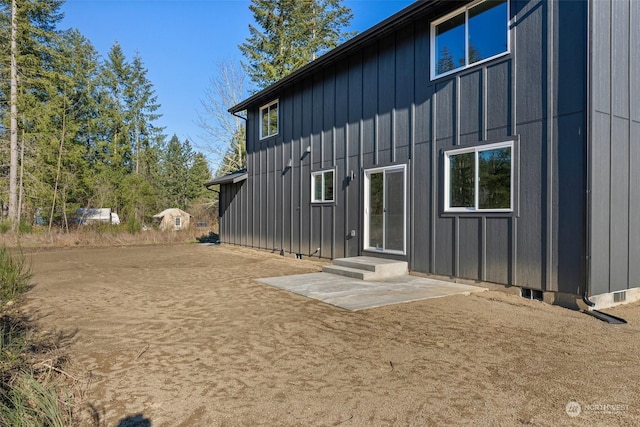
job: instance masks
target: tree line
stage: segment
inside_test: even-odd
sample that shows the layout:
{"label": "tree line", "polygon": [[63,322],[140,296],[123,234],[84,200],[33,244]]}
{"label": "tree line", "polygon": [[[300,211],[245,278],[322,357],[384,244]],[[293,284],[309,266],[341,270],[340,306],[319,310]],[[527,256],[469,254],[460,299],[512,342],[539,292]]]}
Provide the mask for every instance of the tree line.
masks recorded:
{"label": "tree line", "polygon": [[[68,227],[76,210],[83,207],[109,207],[115,209],[124,221],[144,224],[154,214],[170,206],[188,210],[207,205],[212,216],[217,214],[213,208],[215,195],[202,185],[212,177],[205,155],[195,150],[190,141],[166,136],[164,129],[157,126],[160,107],[140,53],[128,59],[117,42],[103,59],[88,39],[75,29],[59,30],[63,0],[0,0],[0,219],[12,224],[42,222],[49,226]],[[226,112],[248,94],[243,81],[248,76],[254,90],[262,89],[308,63],[353,35],[345,31],[352,17],[350,9],[342,5],[342,0],[252,0],[250,6],[255,22],[249,25],[249,37],[238,47],[245,59],[240,65],[221,66],[210,88],[204,89],[204,115],[197,120],[206,133],[204,146],[221,161],[215,175],[221,175],[246,167],[245,121]]]}
{"label": "tree line", "polygon": [[125,221],[144,223],[153,215],[168,207],[188,208],[197,203],[206,203],[209,195],[203,185],[211,176],[206,156],[194,150],[189,140],[181,141],[175,136],[168,138],[156,124],[160,108],[141,56],[137,52],[131,60],[125,56],[120,45],[116,42],[102,59],[89,40],[76,29],[60,30],[56,27],[62,18],[60,0],[0,0],[0,202],[3,218],[15,223],[41,221],[47,225],[68,226],[73,212],[82,207],[109,207],[118,211]]}

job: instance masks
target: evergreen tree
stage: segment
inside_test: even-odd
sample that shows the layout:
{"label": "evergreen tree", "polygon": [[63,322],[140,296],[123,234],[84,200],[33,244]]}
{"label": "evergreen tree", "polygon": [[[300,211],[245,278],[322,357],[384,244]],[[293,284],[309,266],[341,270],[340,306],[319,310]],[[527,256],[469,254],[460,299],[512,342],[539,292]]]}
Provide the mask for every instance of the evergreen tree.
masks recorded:
{"label": "evergreen tree", "polygon": [[161,117],[156,112],[160,106],[157,102],[152,83],[147,79],[147,71],[143,65],[142,59],[139,54],[135,54],[131,68],[131,80],[126,90],[125,98],[127,109],[126,120],[130,134],[129,137],[133,144],[134,154],[134,169],[136,173],[140,173],[141,153],[150,147],[154,139],[154,136],[160,134],[161,130],[153,125],[154,121]]}
{"label": "evergreen tree", "polygon": [[209,196],[210,192],[206,188],[204,184],[212,179],[212,177],[206,157],[201,152],[196,152],[194,155],[189,168],[188,181],[188,195],[190,202]]}
{"label": "evergreen tree", "polygon": [[250,36],[239,47],[247,62],[243,64],[251,79],[260,88],[266,87],[305,65],[323,53],[335,47],[353,34],[342,31],[349,25],[352,15],[351,10],[342,5],[342,0],[252,0],[250,8],[257,26],[249,25]]}
{"label": "evergreen tree", "polygon": [[[48,132],[55,133],[50,126],[56,93],[53,89],[56,70],[51,66],[55,53],[56,39],[55,26],[62,16],[59,10],[63,1],[56,0],[20,1],[0,0],[0,90],[0,98],[12,101],[0,105],[0,127],[9,132],[3,135],[3,140],[8,142],[11,133],[10,144],[11,159],[9,163],[9,150],[0,150],[0,164],[9,166],[9,180],[1,190],[0,197],[4,206],[5,200],[9,202],[11,220],[16,223],[20,215],[23,204],[16,199],[23,199],[22,184],[18,190],[15,185],[18,180],[23,184],[24,175],[30,172],[24,171],[24,162],[18,162],[17,153],[19,149],[22,158],[35,150],[34,145],[49,137]],[[9,78],[9,74],[18,74],[18,79]],[[28,142],[32,147],[24,147]]]}

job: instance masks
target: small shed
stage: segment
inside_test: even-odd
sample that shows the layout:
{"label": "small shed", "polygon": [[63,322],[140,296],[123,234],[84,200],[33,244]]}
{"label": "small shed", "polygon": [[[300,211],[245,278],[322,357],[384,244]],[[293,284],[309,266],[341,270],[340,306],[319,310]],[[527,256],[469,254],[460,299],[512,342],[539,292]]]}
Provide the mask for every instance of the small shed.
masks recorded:
{"label": "small shed", "polygon": [[190,214],[178,208],[169,208],[153,216],[153,217],[159,224],[160,229],[164,231],[166,230],[175,231],[189,228],[191,218]]}

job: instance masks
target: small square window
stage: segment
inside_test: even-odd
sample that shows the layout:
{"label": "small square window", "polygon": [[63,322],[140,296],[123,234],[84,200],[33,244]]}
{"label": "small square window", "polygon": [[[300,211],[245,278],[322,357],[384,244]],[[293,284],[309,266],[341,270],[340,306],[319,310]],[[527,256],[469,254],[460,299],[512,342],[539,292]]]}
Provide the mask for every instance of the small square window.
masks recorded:
{"label": "small square window", "polygon": [[509,5],[507,0],[485,0],[454,12],[439,20],[432,23],[431,34],[432,38],[431,73],[432,79],[449,74],[503,54],[509,51],[508,37]]}
{"label": "small square window", "polygon": [[448,150],[444,155],[445,165],[445,211],[513,211],[513,191],[514,185],[513,162],[513,141],[463,149]]}
{"label": "small square window", "polygon": [[278,110],[279,101],[277,100],[269,104],[260,108],[260,139],[262,139],[276,135],[279,132],[278,121],[279,123]]}
{"label": "small square window", "polygon": [[327,171],[313,172],[312,175],[312,203],[330,202],[334,202],[334,170],[325,170]]}

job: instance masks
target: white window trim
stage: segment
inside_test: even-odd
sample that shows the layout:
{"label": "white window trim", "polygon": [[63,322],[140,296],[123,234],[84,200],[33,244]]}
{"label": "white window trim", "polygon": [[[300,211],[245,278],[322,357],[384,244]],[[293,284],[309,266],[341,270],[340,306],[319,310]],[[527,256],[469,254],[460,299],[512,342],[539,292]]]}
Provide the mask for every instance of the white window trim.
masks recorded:
{"label": "white window trim", "polygon": [[[259,126],[260,140],[275,136],[279,133],[280,118],[279,117],[280,110],[279,105],[279,98],[267,104],[262,106],[259,110]],[[272,134],[263,135],[263,110],[270,108],[270,107],[277,104],[277,125],[276,132]]]}
{"label": "white window trim", "polygon": [[[406,255],[407,237],[407,222],[406,218],[407,212],[407,177],[406,164],[398,165],[368,169],[364,171],[364,233],[363,249],[366,251],[379,252],[391,254]],[[368,246],[370,229],[369,218],[370,196],[370,174],[394,170],[401,170],[403,173],[403,189],[404,193],[403,202],[404,200],[403,209],[404,214],[403,219],[403,247],[402,251],[376,248],[374,247]],[[386,237],[386,229],[383,238],[383,242]]]}
{"label": "white window trim", "polygon": [[180,230],[182,227],[182,221],[180,217],[175,217],[174,220],[174,225],[177,230]]}
{"label": "white window trim", "polygon": [[[497,54],[479,61],[469,64],[468,52],[469,50],[467,45],[468,41],[468,10],[487,0],[479,0],[452,12],[437,20],[431,22],[430,35],[430,46],[431,56],[430,60],[431,70],[431,80],[435,80],[452,74],[457,73],[475,66],[492,60],[510,53],[511,47],[511,39],[509,35],[510,31],[510,0],[506,0],[507,6],[507,47],[506,51]],[[465,65],[437,75],[436,68],[436,59],[437,55],[436,48],[436,27],[441,23],[462,13],[465,15]]]}
{"label": "white window trim", "polygon": [[[311,173],[311,203],[334,203],[335,199],[335,193],[336,185],[335,187],[336,178],[336,174],[335,169],[327,169],[323,170],[317,171]],[[333,172],[333,188],[334,190],[333,195],[333,199],[329,200],[324,200],[325,192],[325,172]],[[315,176],[319,176],[318,175],[322,176],[322,199],[320,200],[315,199]]]}
{"label": "white window trim", "polygon": [[[514,211],[515,167],[514,141],[501,142],[483,145],[479,145],[472,147],[448,150],[444,152],[444,211],[448,213],[455,212],[505,212],[509,213]],[[509,147],[511,151],[511,159],[510,200],[510,208],[494,209],[479,209],[479,179],[478,156],[480,152]],[[474,153],[474,207],[450,207],[450,164],[449,159],[451,155],[463,154],[466,153]]]}

